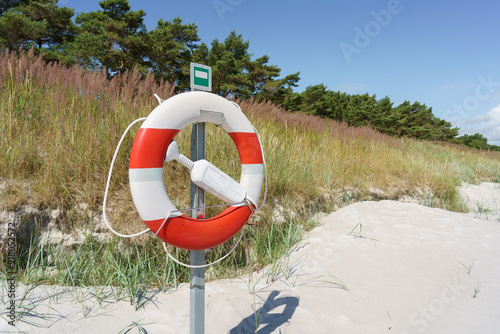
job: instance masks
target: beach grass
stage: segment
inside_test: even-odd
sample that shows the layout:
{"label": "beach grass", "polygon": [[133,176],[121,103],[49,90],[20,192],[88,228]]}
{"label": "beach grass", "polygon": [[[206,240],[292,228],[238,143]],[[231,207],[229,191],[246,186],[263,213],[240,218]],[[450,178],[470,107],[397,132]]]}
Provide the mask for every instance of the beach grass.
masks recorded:
{"label": "beach grass", "polygon": [[[260,134],[267,164],[267,202],[246,230],[247,245],[239,245],[233,254],[207,272],[209,279],[235,276],[252,266],[255,270],[281,258],[303,234],[315,226],[313,216],[320,212],[330,212],[355,200],[409,199],[431,206],[459,212],[467,211],[457,191],[462,182],[500,181],[500,153],[476,150],[450,144],[389,137],[367,127],[355,128],[339,122],[302,113],[290,113],[275,104],[250,100],[236,101]],[[126,127],[137,118],[146,116],[158,105],[153,93],[166,100],[174,94],[174,87],[167,83],[156,83],[152,76],[131,72],[115,76],[110,82],[103,72],[47,64],[32,54],[18,56],[13,53],[0,53],[0,209],[12,212],[24,206],[63,210],[57,222],[66,231],[91,227],[95,223],[88,213],[100,213],[110,163],[118,141]],[[19,277],[23,282],[84,286],[120,285],[136,307],[142,305],[140,297],[152,286],[165,289],[186,281],[189,271],[167,260],[158,240],[146,235],[133,241],[112,239],[103,243],[88,236],[79,246],[68,249],[40,243],[34,237],[18,255]],[[112,177],[108,216],[114,227],[124,233],[135,233],[145,228],[134,207],[128,187],[128,159],[138,124],[131,129],[120,150]],[[208,125],[207,130],[207,159],[234,178],[239,180],[240,166],[237,151],[229,136],[216,126]],[[168,195],[179,209],[189,209],[189,175],[187,169],[174,161],[164,165],[164,177]],[[189,157],[190,131],[186,128],[176,136],[181,152]],[[207,261],[216,260],[233,246],[232,240],[207,252]],[[188,251],[171,249],[175,256],[188,263]],[[207,195],[207,205],[221,204],[214,196]],[[222,208],[207,209],[207,216],[215,216]]]}

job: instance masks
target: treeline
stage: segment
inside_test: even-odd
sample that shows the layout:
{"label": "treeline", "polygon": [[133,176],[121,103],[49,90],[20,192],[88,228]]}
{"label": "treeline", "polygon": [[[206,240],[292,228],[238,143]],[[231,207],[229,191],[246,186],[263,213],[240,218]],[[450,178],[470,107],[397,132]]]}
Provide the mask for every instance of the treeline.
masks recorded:
{"label": "treeline", "polygon": [[375,95],[364,94],[360,95],[350,95],[346,93],[331,91],[321,84],[314,86],[308,86],[303,93],[297,95],[293,105],[288,106],[293,110],[302,110],[323,117],[345,122],[352,126],[368,126],[388,135],[400,137],[408,137],[428,140],[453,141],[458,134],[459,128],[452,128],[451,124],[433,115],[432,108],[418,102],[413,103],[406,101],[397,106],[393,106],[393,102],[387,97],[377,100]]}
{"label": "treeline", "polygon": [[433,115],[432,108],[421,103],[406,101],[395,107],[388,96],[378,100],[375,95],[364,94],[360,95],[330,91],[322,84],[309,86],[302,92],[295,92],[293,88],[298,86],[300,72],[282,76],[280,67],[270,64],[267,54],[256,58],[249,51],[249,43],[234,31],[223,41],[215,39],[208,45],[199,39],[197,26],[193,23],[186,24],[178,17],[170,21],[159,20],[155,29],[148,31],[144,23],[146,13],[142,10],[132,11],[128,0],[104,0],[99,2],[101,10],[75,15],[74,9],[58,6],[58,0],[1,0],[0,5],[0,44],[5,49],[24,51],[31,49],[42,56],[46,62],[59,62],[69,67],[79,66],[93,70],[102,69],[110,79],[117,74],[132,70],[141,73],[151,72],[158,82],[167,81],[175,85],[178,91],[189,90],[189,62],[197,62],[211,66],[213,71],[212,91],[217,94],[243,100],[251,98],[261,101],[271,101],[292,112],[303,112],[343,122],[353,126],[368,126],[391,136],[404,136],[419,139],[445,141],[482,149],[500,149],[484,142],[481,134],[458,136],[459,130],[448,122]]}

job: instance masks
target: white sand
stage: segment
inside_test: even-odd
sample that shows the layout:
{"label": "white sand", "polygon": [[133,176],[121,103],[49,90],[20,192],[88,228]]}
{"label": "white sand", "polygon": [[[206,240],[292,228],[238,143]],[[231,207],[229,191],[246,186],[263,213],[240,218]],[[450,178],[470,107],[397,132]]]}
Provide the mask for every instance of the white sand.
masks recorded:
{"label": "white sand", "polygon": [[[261,309],[257,318],[260,333],[500,333],[500,217],[496,203],[500,203],[500,190],[493,183],[479,186],[463,185],[461,192],[476,212],[460,214],[413,204],[390,201],[355,203],[322,219],[322,225],[314,229],[302,243],[281,263],[281,273],[274,278],[265,272],[256,273],[251,282],[249,277],[206,283],[206,333],[254,333],[256,325],[255,309]],[[26,316],[24,320],[32,321],[43,326],[39,327],[19,322],[18,328],[30,333],[117,333],[131,325],[133,321],[139,322],[146,333],[189,333],[189,286],[184,285],[167,293],[150,292],[146,306],[137,311],[126,301],[116,302],[109,296],[100,307],[90,294],[82,290],[39,288],[30,295],[36,313],[46,315],[48,319]],[[0,333],[9,333],[17,331],[0,319]],[[127,333],[137,333],[137,327]],[[83,301],[77,302],[78,293]]]}

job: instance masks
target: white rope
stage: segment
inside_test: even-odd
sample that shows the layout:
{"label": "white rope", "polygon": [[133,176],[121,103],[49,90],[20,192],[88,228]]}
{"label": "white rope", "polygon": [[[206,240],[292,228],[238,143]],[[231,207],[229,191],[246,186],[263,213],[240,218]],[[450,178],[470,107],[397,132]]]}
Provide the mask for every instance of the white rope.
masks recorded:
{"label": "white rope", "polygon": [[164,101],[165,100],[161,99],[155,92],[154,96],[158,101],[159,105],[161,105]]}
{"label": "white rope", "polygon": [[164,241],[163,246],[163,247],[168,257],[174,262],[185,267],[190,268],[204,268],[215,264],[220,262],[226,258],[236,249],[240,242],[244,233],[244,225],[242,229],[241,228],[240,236],[235,244],[228,253],[227,253],[223,256],[217,260],[207,264],[201,265],[189,265],[178,260],[173,257],[168,251],[166,247],[166,243]]}
{"label": "white rope", "polygon": [[[112,159],[107,181],[106,186],[103,203],[103,219],[109,230],[118,236],[126,238],[135,237],[151,231],[149,228],[137,233],[128,235],[122,234],[114,230],[107,219],[106,212],[106,208],[107,200],[111,178],[114,164],[122,143],[126,135],[132,126],[137,123],[146,120],[148,117],[143,117],[135,120],[127,127],[119,141]],[[163,247],[168,257],[174,262],[188,268],[204,268],[220,262],[229,256],[236,248],[239,244],[244,234],[244,225],[240,232],[240,236],[235,244],[229,252],[214,262],[202,265],[188,265],[176,259],[168,252],[165,241]],[[266,200],[267,194],[267,168],[263,149],[259,134],[256,128],[253,126],[258,139],[262,154],[265,179],[265,190],[262,204],[255,210],[252,213],[260,210],[263,206]],[[163,227],[169,217],[170,213],[166,217],[160,227],[154,235],[156,236]],[[155,94],[155,96],[160,104],[163,101]],[[191,208],[186,210],[192,210]]]}
{"label": "white rope", "polygon": [[106,207],[109,188],[110,183],[114,164],[119,151],[119,149],[126,135],[131,127],[135,124],[146,119],[146,117],[142,117],[144,118],[139,118],[132,122],[127,128],[124,132],[116,148],[111,164],[108,176],[104,197],[103,204],[103,218],[105,223],[111,232],[118,236],[126,238],[135,237],[143,234],[150,231],[149,228],[141,232],[129,235],[122,234],[114,230],[110,225],[107,219],[106,212]]}

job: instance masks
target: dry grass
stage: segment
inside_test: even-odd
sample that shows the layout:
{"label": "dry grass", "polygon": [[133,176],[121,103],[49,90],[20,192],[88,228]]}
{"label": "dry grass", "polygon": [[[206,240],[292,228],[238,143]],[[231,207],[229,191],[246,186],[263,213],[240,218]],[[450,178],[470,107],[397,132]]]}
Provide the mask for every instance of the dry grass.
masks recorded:
{"label": "dry grass", "polygon": [[[273,259],[266,258],[266,245],[280,242],[269,238],[279,238],[278,227],[285,231],[292,224],[300,231],[312,227],[311,216],[320,211],[328,212],[356,200],[379,199],[398,199],[410,195],[428,205],[458,211],[465,210],[458,197],[456,188],[461,182],[500,181],[500,153],[478,151],[448,144],[425,142],[386,136],[368,128],[354,128],[337,122],[299,113],[289,113],[272,104],[249,101],[237,101],[260,134],[266,155],[268,175],[268,203],[259,214],[259,225],[247,227],[250,254],[241,246],[222,266],[237,268],[247,265],[250,258],[261,265]],[[13,210],[25,204],[41,208],[61,208],[65,213],[60,222],[70,227],[75,223],[81,226],[84,219],[78,205],[84,203],[91,210],[100,211],[110,162],[120,136],[130,122],[149,113],[157,105],[153,92],[165,99],[172,95],[174,87],[166,83],[156,84],[151,75],[142,76],[134,71],[117,77],[109,82],[101,71],[90,72],[79,68],[66,68],[56,64],[48,65],[30,54],[17,58],[15,54],[2,53],[0,59],[0,209]],[[116,164],[111,188],[109,218],[123,232],[137,232],[145,228],[135,210],[128,188],[128,157],[138,124],[124,142]],[[215,126],[207,125],[207,159],[237,180],[240,172],[236,149],[229,136]],[[175,162],[170,162],[163,168],[167,191],[178,208],[189,208],[189,177],[186,169]],[[183,154],[189,156],[189,129],[184,129],[176,138]],[[209,260],[217,257],[231,246],[230,242],[212,251],[208,256]],[[214,278],[222,276],[219,265],[210,275]],[[207,205],[220,203],[212,196],[207,196]],[[207,213],[213,216],[218,212],[215,208]]]}
{"label": "dry grass", "polygon": [[[156,85],[151,75],[142,76],[134,71],[118,76],[109,82],[101,71],[92,72],[78,68],[68,68],[55,64],[47,65],[40,59],[30,54],[17,58],[16,54],[2,53],[0,57],[0,107],[1,111],[0,178],[11,181],[5,186],[0,207],[11,209],[26,203],[38,207],[61,207],[70,212],[76,203],[85,203],[95,210],[100,207],[106,178],[112,154],[122,132],[132,120],[148,114],[157,103],[151,94],[156,93],[165,99],[173,94],[173,87],[167,83]],[[269,202],[292,204],[303,212],[331,209],[341,194],[346,191],[358,198],[370,198],[375,188],[380,197],[397,199],[402,196],[433,196],[434,205],[453,210],[459,210],[455,189],[462,181],[498,180],[500,168],[499,154],[495,152],[482,152],[451,145],[389,137],[366,127],[354,128],[337,122],[299,113],[289,113],[271,104],[251,101],[237,101],[260,132],[266,153],[269,176]],[[127,168],[128,157],[135,127],[123,145],[113,179],[115,211],[120,222],[129,222],[130,228],[143,226],[133,209],[128,190]],[[236,151],[228,136],[215,127],[207,126],[207,158],[236,179],[239,174]],[[172,161],[164,170],[168,192],[179,207],[187,208],[189,204],[189,179],[186,170]],[[189,129],[185,129],[178,135],[177,139],[184,154],[189,155]],[[217,199],[209,197],[208,204],[215,204]]]}
{"label": "dry grass", "polygon": [[[166,98],[172,95],[173,87],[168,84],[157,85],[150,75],[143,77],[134,72],[118,76],[109,83],[104,73],[87,71],[79,68],[68,68],[57,65],[47,65],[39,58],[35,58],[30,54],[19,59],[13,54],[0,54],[0,107],[2,121],[0,125],[1,140],[0,145],[0,175],[2,179],[20,181],[9,189],[1,204],[2,207],[14,207],[25,203],[39,207],[44,206],[70,208],[76,203],[84,202],[96,209],[100,204],[111,157],[118,139],[128,122],[149,112],[156,103],[150,92],[156,92]],[[116,181],[125,182],[123,176]],[[131,145],[132,137],[125,143]],[[123,157],[128,154],[122,150]]]}

